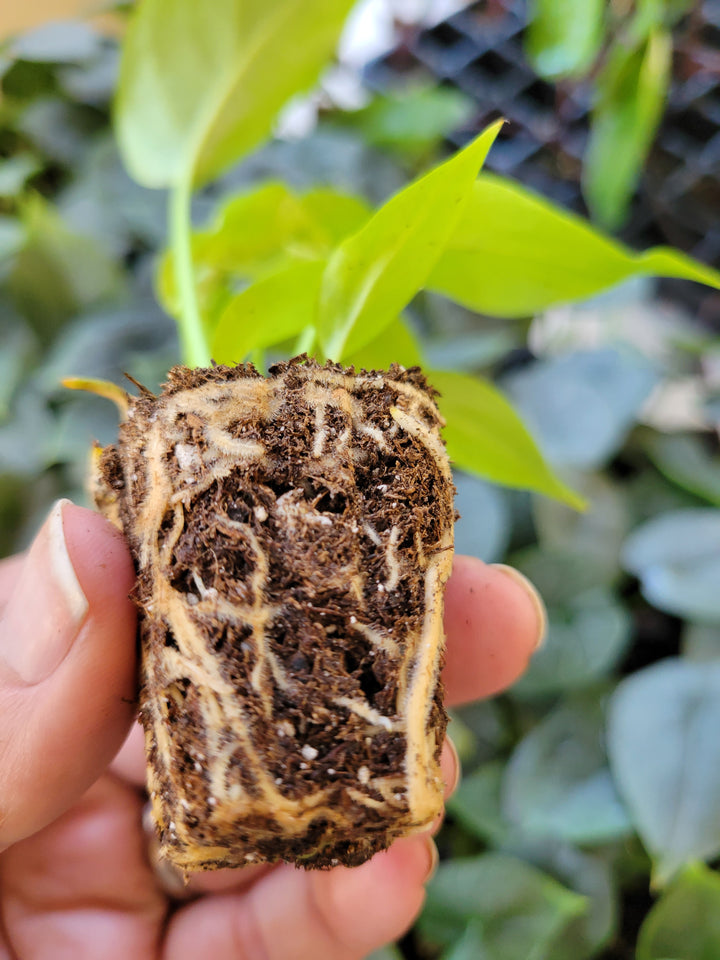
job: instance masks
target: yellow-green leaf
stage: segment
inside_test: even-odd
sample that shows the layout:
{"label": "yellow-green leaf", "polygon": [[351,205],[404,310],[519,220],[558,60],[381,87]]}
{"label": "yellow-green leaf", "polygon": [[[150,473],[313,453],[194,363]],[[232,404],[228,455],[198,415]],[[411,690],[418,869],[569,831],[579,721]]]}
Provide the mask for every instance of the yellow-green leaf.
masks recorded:
{"label": "yellow-green leaf", "polygon": [[265,348],[297,334],[314,322],[319,288],[324,266],[323,260],[297,263],[252,285],[231,300],[219,320],[212,343],[211,352],[217,362],[236,363],[243,359],[253,350]]}
{"label": "yellow-green leaf", "polygon": [[465,148],[402,190],[383,206],[360,231],[348,238],[330,258],[323,281],[320,299],[319,330],[322,345],[330,358],[338,360],[374,339],[404,308],[425,283],[454,229],[470,196],[472,185],[502,124],[496,122]]}
{"label": "yellow-green leaf", "polygon": [[545,461],[535,442],[506,398],[488,382],[466,374],[450,371],[431,371],[428,376],[431,383],[440,393],[439,406],[446,423],[444,434],[451,460],[460,468],[506,486],[532,490],[563,501],[576,509],[584,509],[585,501],[560,480]]}
{"label": "yellow-green leaf", "polygon": [[670,248],[659,247],[639,254],[603,234],[586,221],[555,206],[546,200],[507,179],[483,172],[474,185],[472,197],[445,251],[429,277],[427,286],[479,312],[500,317],[520,317],[532,315],[553,305],[586,299],[634,275],[650,275],[686,278],[720,288],[720,272]]}
{"label": "yellow-green leaf", "polygon": [[209,5],[193,0],[145,0],[138,4],[124,44],[116,109],[117,132],[125,163],[136,180],[149,187],[165,187],[192,180],[198,185],[206,182],[258,145],[270,132],[277,112],[291,96],[310,87],[331,57],[353,0],[215,0]]}

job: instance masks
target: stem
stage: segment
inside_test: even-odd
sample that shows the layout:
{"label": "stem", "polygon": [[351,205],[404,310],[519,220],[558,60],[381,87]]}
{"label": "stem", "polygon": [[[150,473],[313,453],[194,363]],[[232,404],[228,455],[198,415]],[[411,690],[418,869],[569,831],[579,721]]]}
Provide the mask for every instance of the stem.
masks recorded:
{"label": "stem", "polygon": [[210,352],[200,313],[195,286],[191,241],[192,227],[191,219],[192,175],[183,176],[173,189],[170,196],[169,217],[169,229],[175,279],[180,303],[178,322],[183,359],[189,367],[209,366],[211,361]]}

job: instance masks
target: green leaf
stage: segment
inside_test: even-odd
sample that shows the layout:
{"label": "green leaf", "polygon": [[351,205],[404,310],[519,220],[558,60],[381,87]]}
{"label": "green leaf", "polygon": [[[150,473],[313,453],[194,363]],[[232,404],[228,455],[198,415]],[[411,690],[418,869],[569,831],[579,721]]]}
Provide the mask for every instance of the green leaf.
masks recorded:
{"label": "green leaf", "polygon": [[[600,948],[613,938],[618,925],[613,873],[617,865],[607,858],[606,850],[601,850],[599,856],[592,856],[566,843],[548,840],[529,842],[521,840],[520,855],[528,862],[552,876],[564,885],[588,899],[588,909],[583,915],[575,918],[559,934],[552,943],[548,952],[548,960],[588,960],[597,956]],[[507,852],[514,852],[512,845]]]}
{"label": "green leaf", "polygon": [[706,508],[687,508],[660,514],[634,530],[625,542],[622,553],[622,561],[625,568],[641,580],[643,594],[654,605],[673,614],[704,622],[720,623],[720,593],[717,586],[720,581],[720,509]]}
{"label": "green leaf", "polygon": [[371,214],[370,208],[359,198],[327,188],[316,189],[301,195],[293,192],[282,182],[272,182],[234,196],[224,203],[211,229],[195,233],[193,248],[194,260],[197,264],[228,272],[236,276],[252,277],[269,269],[280,259],[290,257],[310,259],[328,255],[336,245],[348,235],[361,227]]}
{"label": "green leaf", "polygon": [[698,437],[653,433],[646,440],[643,445],[652,460],[664,476],[682,488],[720,508],[720,457],[711,455],[704,443]]}
{"label": "green leaf", "polygon": [[310,87],[330,59],[353,0],[216,0],[210,16],[205,5],[192,0],[144,0],[135,11],[123,48],[116,112],[118,138],[127,167],[138,182],[150,187],[167,187],[191,179],[197,185],[207,182],[260,143],[268,135],[277,112],[291,96]]}
{"label": "green leaf", "polygon": [[635,46],[627,47],[617,44],[611,51],[608,61],[597,81],[598,101],[594,110],[583,175],[584,193],[593,216],[608,229],[615,229],[621,225],[661,118],[671,75],[672,59],[672,37],[669,31],[657,28]]}
{"label": "green leaf", "polygon": [[56,209],[45,203],[39,196],[32,196],[24,207],[23,218],[27,231],[27,243],[16,256],[13,269],[8,281],[8,288],[17,305],[40,335],[48,339],[63,322],[76,313],[116,296],[121,288],[120,271],[91,238],[69,231]]}
{"label": "green leaf", "polygon": [[639,932],[636,960],[663,960],[676,957],[682,960],[716,960],[720,953],[720,875],[701,864],[691,864],[669,886],[647,916]]}
{"label": "green leaf", "polygon": [[359,232],[348,238],[331,257],[323,281],[320,304],[319,334],[327,356],[338,361],[373,339],[399,314],[422,287],[456,226],[471,193],[472,185],[501,126],[500,121],[489,127],[465,148],[402,190],[384,205]]}
{"label": "green leaf", "polygon": [[511,487],[529,489],[560,499],[577,509],[584,509],[584,501],[557,478],[544,460],[532,438],[509,403],[497,389],[487,382],[465,374],[448,371],[432,371],[429,375],[430,382],[440,391],[439,406],[447,424],[444,433],[450,457],[459,468]]}
{"label": "green leaf", "polygon": [[306,327],[314,323],[320,283],[325,265],[324,261],[300,262],[250,286],[232,299],[220,317],[211,346],[213,358],[219,363],[237,363],[254,350],[268,347],[298,334]]}
{"label": "green leaf", "polygon": [[402,955],[397,947],[391,945],[379,949],[368,956],[365,960],[403,960]]}
{"label": "green leaf", "polygon": [[529,27],[526,36],[526,49],[534,69],[540,76],[550,79],[573,76],[581,76],[590,68],[598,53],[603,40],[605,4],[604,0],[584,0],[583,4],[572,0],[534,0],[528,13]]}
{"label": "green leaf", "polygon": [[445,137],[469,121],[476,111],[476,106],[471,99],[454,88],[432,86],[415,88],[376,97],[366,108],[347,114],[341,114],[335,122],[356,127],[368,143],[381,148],[394,150],[415,156],[428,152]]}
{"label": "green leaf", "polygon": [[714,858],[720,851],[720,737],[720,663],[693,663],[676,659],[668,659],[622,680],[612,697],[608,717],[608,752],[615,780],[641,838],[654,860],[656,882],[663,883],[691,860]]}
{"label": "green leaf", "polygon": [[388,326],[379,337],[344,359],[345,365],[353,365],[356,369],[381,370],[387,369],[392,363],[397,363],[407,368],[422,365],[423,361],[420,343],[408,325],[400,318]]}
{"label": "green leaf", "polygon": [[0,269],[6,266],[7,262],[17,253],[22,249],[26,239],[26,235],[23,225],[17,218],[8,216],[0,215]]}
{"label": "green leaf", "polygon": [[[254,189],[233,195],[224,202],[209,228],[194,233],[192,243],[196,288],[202,313],[210,330],[218,318],[214,307],[219,299],[227,301],[239,281],[258,280],[275,273],[297,261],[327,257],[344,238],[359,228],[373,212],[361,198],[327,188],[318,188],[299,195],[283,183],[270,181]],[[179,306],[172,258],[169,251],[163,257],[158,274],[158,297],[170,314],[177,315]]]}
{"label": "green leaf", "polygon": [[582,698],[565,703],[551,712],[523,738],[514,751],[505,770],[502,793],[504,813],[510,821],[530,835],[555,837],[579,844],[598,844],[629,835],[634,830],[612,782],[604,747],[604,718],[601,705],[597,699]]}
{"label": "green leaf", "polygon": [[[627,648],[632,625],[628,612],[607,588],[597,587],[580,593],[559,606],[548,603],[548,633],[544,644],[534,654],[528,669],[512,688],[513,694],[518,697],[548,696],[586,687],[609,674]],[[575,566],[582,565],[582,556],[576,555]],[[539,551],[538,558],[542,564],[543,551]],[[527,567],[523,565],[523,572],[527,572]]]}
{"label": "green leaf", "polygon": [[5,160],[0,160],[0,197],[18,197],[22,192],[26,182],[40,170],[42,165],[38,159],[28,152],[17,154]]}
{"label": "green leaf", "polygon": [[500,761],[490,761],[463,778],[456,792],[447,802],[447,809],[465,828],[480,839],[498,846],[502,844],[509,834],[510,826],[502,811],[501,804],[501,792],[504,764]]}
{"label": "green leaf", "polygon": [[670,248],[655,248],[645,253],[637,253],[605,236],[586,221],[565,211],[509,180],[484,172],[474,185],[472,197],[446,249],[429,277],[427,286],[479,312],[500,317],[523,317],[539,313],[553,305],[586,299],[637,274],[688,278],[720,289],[720,273]]}
{"label": "green leaf", "polygon": [[484,926],[480,920],[474,919],[469,922],[463,934],[451,950],[444,954],[442,960],[495,960],[486,947],[484,931]]}
{"label": "green leaf", "polygon": [[489,853],[475,857],[455,860],[441,864],[428,889],[426,905],[419,921],[419,930],[430,940],[445,946],[454,942],[462,935],[468,921],[480,921],[483,926],[485,946],[493,960],[545,960],[547,946],[571,920],[587,910],[586,898],[573,893],[542,872],[516,858],[498,853]]}

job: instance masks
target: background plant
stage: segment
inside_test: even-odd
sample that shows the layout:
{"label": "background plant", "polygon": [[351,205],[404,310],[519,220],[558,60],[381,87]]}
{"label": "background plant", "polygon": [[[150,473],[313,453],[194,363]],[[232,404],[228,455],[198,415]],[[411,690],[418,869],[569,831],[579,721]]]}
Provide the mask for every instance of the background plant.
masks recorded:
{"label": "background plant", "polygon": [[532,0],[525,48],[538,75],[552,81],[590,79],[594,101],[589,142],[584,160],[583,192],[593,217],[607,229],[616,229],[625,222],[630,202],[661,119],[672,71],[672,28],[695,4],[695,0],[593,0],[579,4],[565,0]]}
{"label": "background plant", "polygon": [[[454,724],[467,772],[440,840],[444,861],[418,927],[402,948],[406,955],[509,958],[655,958],[712,956],[718,945],[711,923],[691,921],[699,903],[710,917],[719,891],[712,863],[720,849],[715,753],[720,612],[717,607],[719,473],[712,421],[718,347],[711,334],[646,303],[646,273],[676,272],[715,282],[715,274],[672,252],[632,254],[505,180],[484,174],[467,194],[465,212],[418,289],[392,301],[373,331],[377,336],[344,357],[372,366],[424,358],[443,392],[455,462],[476,474],[458,472],[458,548],[493,560],[506,557],[535,578],[549,602],[551,635],[526,676],[507,696],[461,711]],[[180,353],[173,325],[156,306],[152,291],[156,275],[166,307],[184,318],[191,294],[200,333],[221,360],[252,356],[261,364],[309,343],[331,344],[338,330],[351,349],[342,265],[363,254],[364,230],[381,228],[404,194],[374,215],[379,203],[404,183],[397,156],[417,159],[417,129],[390,159],[365,146],[366,117],[329,118],[305,141],[271,143],[204,189],[191,192],[186,165],[174,182],[174,250],[155,266],[165,238],[165,196],[135,184],[123,172],[109,128],[109,99],[116,85],[117,44],[84,25],[21,36],[6,47],[1,124],[3,351],[0,501],[7,547],[24,542],[50,499],[62,493],[78,496],[89,441],[113,437],[114,413],[95,398],[67,395],[57,384],[68,373],[120,381],[123,368],[153,388]],[[514,487],[529,485],[572,498],[547,462],[590,501],[587,513],[477,479],[477,474]],[[680,387],[695,399],[674,436],[663,431],[662,398]],[[559,306],[635,275],[635,294],[619,292],[581,309]],[[326,312],[342,322],[321,324],[318,291],[325,277]],[[512,408],[519,411],[543,450],[542,459]],[[193,137],[190,155],[215,168]],[[436,124],[426,139],[427,155],[444,131]],[[199,228],[188,235],[190,212]]]}

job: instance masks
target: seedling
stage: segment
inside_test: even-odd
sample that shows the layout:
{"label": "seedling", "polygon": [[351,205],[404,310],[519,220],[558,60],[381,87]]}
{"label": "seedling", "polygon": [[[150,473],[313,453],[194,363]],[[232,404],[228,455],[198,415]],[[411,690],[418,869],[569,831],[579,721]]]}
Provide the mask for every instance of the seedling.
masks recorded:
{"label": "seedling", "polygon": [[[137,566],[142,652],[140,711],[146,735],[152,805],[164,855],[186,871],[283,858],[309,867],[360,863],[397,837],[426,827],[441,809],[442,791],[438,762],[446,721],[438,675],[442,662],[442,592],[452,562],[452,482],[433,385],[439,385],[450,453],[457,464],[511,486],[527,486],[581,507],[582,501],[553,474],[510,406],[492,385],[457,372],[431,371],[428,383],[416,364],[422,349],[400,318],[412,297],[427,286],[475,308],[512,316],[596,291],[634,273],[665,272],[718,284],[718,275],[669,250],[638,256],[498,178],[476,179],[500,123],[372,212],[361,201],[330,191],[301,195],[272,184],[231,199],[213,227],[194,236],[190,219],[191,193],[268,136],[272,118],[288,97],[312,83],[332,52],[349,3],[336,0],[229,0],[210,14],[191,0],[143,0],[125,41],[116,124],[127,167],[144,185],[170,188],[170,253],[162,272],[163,300],[177,316],[186,365],[174,367],[158,397],[141,387],[138,397],[106,388],[121,408],[120,440],[95,456],[95,502],[126,534]],[[267,378],[245,359],[291,341],[298,356],[271,366]]]}

